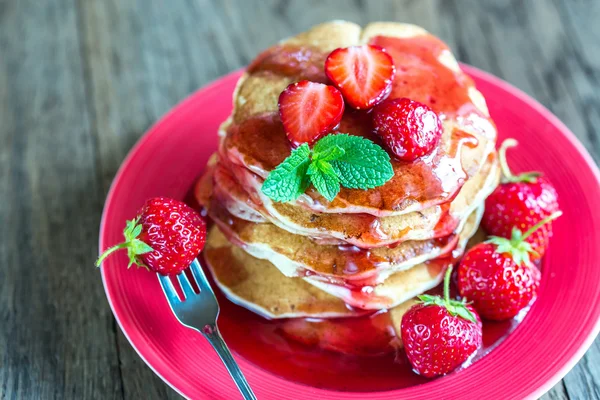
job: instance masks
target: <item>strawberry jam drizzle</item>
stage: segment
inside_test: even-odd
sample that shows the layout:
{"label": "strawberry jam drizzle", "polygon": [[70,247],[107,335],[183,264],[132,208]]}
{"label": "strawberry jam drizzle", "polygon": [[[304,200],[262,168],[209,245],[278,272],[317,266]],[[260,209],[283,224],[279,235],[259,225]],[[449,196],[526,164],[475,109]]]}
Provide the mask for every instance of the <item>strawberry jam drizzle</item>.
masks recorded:
{"label": "strawberry jam drizzle", "polygon": [[297,81],[306,80],[323,83],[327,83],[327,78],[324,70],[324,66],[328,53],[325,53],[315,48],[304,46],[278,45],[270,48],[261,53],[247,68],[249,74],[256,74],[262,72],[285,76],[292,78]]}
{"label": "strawberry jam drizzle", "polygon": [[[410,233],[410,228],[391,234],[382,229],[380,217],[365,213],[344,214],[318,213],[313,214],[311,219],[303,218],[293,211],[289,214],[289,205],[273,204],[274,209],[288,217],[295,223],[305,228],[312,229],[318,229],[323,232],[331,232],[344,233],[346,237],[355,239],[349,241],[365,248],[379,247],[386,243],[393,245],[404,241],[406,235]],[[243,188],[234,190],[234,195],[243,191],[245,195],[239,198],[265,215],[270,215],[269,211],[263,206],[256,190],[260,185],[260,177],[237,163],[245,157],[236,151],[226,153],[222,147],[220,164],[231,171],[234,181]],[[448,196],[447,202],[441,204],[442,216],[434,229],[432,237],[437,238],[450,235],[457,228],[459,221],[448,212],[451,201],[458,195],[457,191]],[[409,179],[415,179],[420,182],[427,181],[426,176],[414,172],[419,169],[427,171],[422,159],[405,165],[405,171],[414,171],[406,175],[406,172],[396,174],[392,180],[405,180],[397,185],[406,185],[405,189],[407,193],[411,184]],[[456,130],[452,134],[457,138],[451,148],[453,160],[463,144],[469,147],[477,146],[477,139],[472,135],[464,131]],[[347,192],[351,196],[365,196],[371,193],[374,198],[389,191],[392,188],[385,185],[370,191],[353,190],[342,188],[340,193]],[[307,192],[312,198],[311,204],[313,208],[318,207],[320,195],[311,187]],[[273,150],[282,144],[271,138],[269,151],[265,152],[266,156],[265,160],[274,156]],[[448,170],[442,173],[443,166],[438,163],[436,173],[445,176],[449,174]],[[436,157],[439,149],[427,157]],[[298,200],[301,205],[308,205],[304,200]],[[257,123],[257,118],[245,122]],[[338,202],[338,196],[332,204]],[[244,196],[252,198],[249,201]],[[248,139],[247,135],[240,136]],[[461,185],[465,178],[461,178]],[[277,164],[276,160],[273,165]]]}
{"label": "strawberry jam drizzle", "polygon": [[[439,147],[430,154],[415,161],[408,163],[393,159],[394,177],[386,185],[370,190],[355,190],[343,188],[334,201],[329,203],[314,191],[308,191],[312,200],[299,200],[301,204],[313,210],[321,212],[368,212],[378,216],[401,210],[418,203],[420,209],[449,201],[459,190],[467,177],[461,166],[459,148],[464,144],[476,147],[473,137],[467,139],[452,135],[448,152]],[[429,34],[410,38],[374,37],[370,43],[384,47],[393,58],[397,69],[390,98],[408,97],[431,106],[444,119],[459,119],[481,131],[487,138],[494,132],[490,120],[476,108],[469,97],[469,91],[474,82],[465,73],[453,71],[439,61],[439,57],[448,48],[440,41]],[[224,143],[227,151],[238,151],[242,156],[239,160],[255,173],[264,177],[290,154],[291,148],[277,114],[272,113],[252,117],[229,127],[228,136]],[[280,45],[264,52],[249,66],[249,73],[268,73],[288,77],[296,80],[310,78],[322,82],[324,77],[313,71],[322,71],[326,55],[312,48],[286,45]],[[347,110],[337,131],[362,136],[380,143],[373,130],[369,112]]]}
{"label": "strawberry jam drizzle", "polygon": [[[370,214],[364,213],[349,214],[315,213],[308,217],[298,217],[296,210],[290,210],[290,205],[274,203],[272,207],[294,223],[308,229],[317,229],[325,233],[322,237],[314,236],[315,243],[332,244],[340,244],[351,243],[366,249],[380,247],[384,245],[395,246],[406,240],[406,235],[410,233],[410,227],[391,233],[383,230],[380,218]],[[222,154],[214,177],[228,175],[227,179],[220,182],[217,186],[229,185],[236,186],[231,188],[223,187],[214,190],[224,193],[224,198],[220,199],[225,205],[235,208],[232,196],[238,201],[255,210],[264,216],[270,216],[274,219],[280,219],[265,208],[256,189],[262,183],[259,177],[247,169],[234,162]],[[442,222],[437,223],[441,227],[433,233],[433,238],[451,235],[458,225],[458,220],[453,218],[447,218]],[[344,234],[346,238],[346,242],[334,238],[329,232],[335,232],[339,235]],[[446,206],[444,203],[441,207],[449,207],[449,202]],[[242,156],[236,153],[235,159]],[[459,193],[455,193],[452,199]]]}
{"label": "strawberry jam drizzle", "polygon": [[[299,263],[311,266],[313,270],[301,268],[297,272],[299,276],[318,276],[325,282],[342,286],[354,291],[360,291],[363,287],[378,284],[378,273],[394,263],[393,259],[381,257],[373,253],[374,250],[360,248],[350,245],[337,245],[334,251],[321,251],[316,247],[295,255],[294,259]],[[212,220],[216,222],[229,241],[241,247],[247,247],[252,240],[248,231],[255,228],[256,224],[236,217],[227,211],[224,206],[225,202],[218,195],[222,191],[216,191],[213,195],[214,200],[210,202],[208,213]],[[423,254],[439,249],[441,255],[451,252],[456,246],[458,239],[458,234],[451,234],[444,237],[433,240],[415,255]],[[414,256],[409,254],[401,256],[397,262],[401,262]]]}
{"label": "strawberry jam drizzle", "polygon": [[[267,320],[227,300],[217,289],[218,300],[222,310],[219,326],[228,345],[239,355],[259,367],[282,378],[310,386],[332,390],[370,392],[397,389],[418,385],[431,381],[414,373],[403,351],[397,349],[398,343],[390,313],[385,311],[352,318],[319,319],[315,318],[301,318],[274,320]],[[499,345],[516,327],[523,318],[524,314],[513,320],[501,322],[483,322],[483,345],[476,354],[474,362]],[[435,288],[431,293],[441,293],[441,288]]]}

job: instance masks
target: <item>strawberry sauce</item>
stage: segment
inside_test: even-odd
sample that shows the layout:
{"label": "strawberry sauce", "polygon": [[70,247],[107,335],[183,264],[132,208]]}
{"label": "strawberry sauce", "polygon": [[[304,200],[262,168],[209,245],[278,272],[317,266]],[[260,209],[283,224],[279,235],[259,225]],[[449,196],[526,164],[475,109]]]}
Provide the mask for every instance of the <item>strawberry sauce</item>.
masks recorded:
{"label": "strawberry sauce", "polygon": [[[268,320],[232,303],[216,290],[222,312],[219,321],[219,326],[227,343],[237,354],[263,369],[284,379],[315,387],[343,391],[360,391],[365,392],[391,390],[417,385],[430,381],[413,372],[403,350],[397,350],[398,342],[390,312],[379,312],[360,317],[340,319],[313,319],[309,318],[274,320]],[[502,322],[483,322],[483,345],[476,354],[474,362],[500,344],[517,326],[524,314],[514,320]],[[441,292],[435,288],[432,292]]]}
{"label": "strawberry sauce", "polygon": [[280,45],[271,47],[262,53],[248,66],[247,70],[250,74],[265,73],[270,73],[289,77],[293,77],[296,81],[307,80],[323,83],[327,83],[327,78],[324,70],[324,66],[328,53],[325,53],[315,48],[285,45],[285,46]]}
{"label": "strawberry sauce", "polygon": [[[392,158],[394,177],[383,186],[369,190],[356,190],[343,188],[334,201],[329,203],[313,190],[307,191],[312,200],[300,200],[297,202],[317,212],[369,213],[375,215],[388,215],[410,207],[422,209],[447,202],[455,196],[468,177],[461,165],[460,148],[464,145],[471,147],[477,146],[477,140],[471,135],[467,138],[462,130],[458,135],[451,131],[441,145],[428,155],[412,162],[403,162]],[[495,130],[488,117],[476,108],[469,96],[469,89],[473,87],[473,81],[465,73],[452,71],[438,59],[448,47],[429,34],[405,39],[382,37],[374,37],[370,43],[384,47],[393,58],[397,69],[390,98],[408,97],[428,105],[438,113],[442,120],[453,119],[460,125],[464,124],[475,128],[488,138],[495,136]],[[227,154],[235,153],[241,157],[231,157],[233,162],[240,163],[263,178],[290,154],[291,149],[277,112],[249,117],[229,127],[223,148]],[[326,55],[312,48],[284,45],[280,45],[266,51],[251,64],[248,70],[251,74],[269,74],[287,77],[294,80],[307,79],[323,82],[325,78],[317,71],[322,71]],[[369,112],[346,110],[337,132],[362,136],[381,144],[373,130]]]}
{"label": "strawberry sauce", "polygon": [[[206,271],[220,305],[219,327],[228,345],[236,354],[275,376],[309,386],[340,391],[372,392],[399,389],[425,383],[431,381],[414,373],[402,349],[398,348],[399,343],[391,313],[384,311],[374,312],[352,318],[325,319],[307,318],[268,320],[228,300],[213,281],[211,274]],[[526,315],[526,310],[513,320],[501,322],[483,321],[483,345],[471,361],[475,362],[498,346],[518,325]],[[195,208],[199,208],[194,192],[190,191],[185,201]],[[431,263],[432,274],[439,273],[439,264]],[[442,294],[440,286],[428,292],[432,294]]]}
{"label": "strawberry sauce", "polygon": [[[324,281],[354,289],[377,284],[378,273],[392,264],[397,264],[420,255],[436,251],[440,254],[450,253],[456,246],[459,236],[451,231],[448,235],[427,241],[418,241],[405,245],[392,255],[381,256],[376,249],[364,249],[351,245],[308,246],[302,247],[301,251],[288,255],[300,264],[307,265],[311,269],[298,268],[297,272],[298,276],[320,275]],[[251,246],[257,229],[261,229],[260,225],[234,216],[225,207],[228,200],[221,198],[222,190],[216,190],[220,185],[215,185],[212,200],[209,205],[208,214],[230,241],[241,247]],[[277,242],[273,242],[274,250],[284,254],[286,249],[281,247]],[[276,231],[269,231],[276,235]]]}

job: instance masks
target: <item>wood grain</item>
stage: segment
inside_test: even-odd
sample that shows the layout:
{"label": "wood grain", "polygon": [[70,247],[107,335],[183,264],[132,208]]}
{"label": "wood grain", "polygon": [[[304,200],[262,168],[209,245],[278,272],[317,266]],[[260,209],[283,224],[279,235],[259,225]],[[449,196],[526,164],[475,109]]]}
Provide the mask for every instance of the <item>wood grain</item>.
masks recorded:
{"label": "wood grain", "polygon": [[[505,79],[546,105],[572,129],[598,162],[600,158],[600,76],[600,2],[593,0],[535,0],[529,1],[429,0],[327,1],[307,0],[84,0],[14,1],[0,0],[0,253],[0,399],[90,399],[94,398],[145,399],[179,398],[139,358],[114,323],[98,276],[91,267],[97,252],[97,230],[103,202],[113,176],[127,152],[148,127],[184,97],[206,83],[248,63],[257,52],[316,23],[331,19],[346,19],[363,24],[381,19],[417,23],[447,41],[460,59]],[[544,399],[577,399],[600,398],[600,345],[597,341],[583,359]]]}
{"label": "wood grain", "polygon": [[104,194],[99,185],[95,139],[91,134],[89,114],[86,104],[87,95],[82,70],[83,55],[80,48],[76,9],[72,1],[58,0],[50,2],[25,1],[0,3],[0,133],[2,145],[0,149],[0,238],[0,399],[121,398],[122,391],[114,322],[97,275],[90,264],[97,253],[97,230]]}

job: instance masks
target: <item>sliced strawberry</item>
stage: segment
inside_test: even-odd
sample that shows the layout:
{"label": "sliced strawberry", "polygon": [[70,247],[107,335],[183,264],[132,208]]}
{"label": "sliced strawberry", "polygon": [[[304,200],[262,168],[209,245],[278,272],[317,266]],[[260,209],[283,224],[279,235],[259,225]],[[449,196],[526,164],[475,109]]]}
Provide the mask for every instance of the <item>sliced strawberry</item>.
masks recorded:
{"label": "sliced strawberry", "polygon": [[395,68],[392,57],[381,47],[372,45],[363,45],[337,49],[329,55],[325,63],[325,72],[334,85],[341,91],[347,103],[355,109],[368,109],[384,100],[390,93],[395,72]]}
{"label": "sliced strawberry", "polygon": [[304,80],[290,85],[280,94],[278,103],[280,117],[289,140],[295,146],[305,143],[311,144],[326,134],[337,128],[344,112],[344,103],[342,95],[335,87],[319,83]]}

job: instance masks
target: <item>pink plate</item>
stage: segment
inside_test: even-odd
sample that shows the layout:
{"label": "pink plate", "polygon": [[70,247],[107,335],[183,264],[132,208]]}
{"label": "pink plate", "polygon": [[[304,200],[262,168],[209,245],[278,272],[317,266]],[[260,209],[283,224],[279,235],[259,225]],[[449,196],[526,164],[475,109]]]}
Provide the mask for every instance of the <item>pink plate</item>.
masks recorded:
{"label": "pink plate", "polygon": [[[600,269],[597,262],[600,257],[600,174],[592,159],[570,131],[547,110],[523,93],[504,82],[472,67],[464,66],[487,99],[490,111],[499,129],[500,138],[515,137],[521,145],[510,152],[511,164],[516,171],[542,170],[557,187],[564,216],[555,222],[555,235],[543,265],[543,279],[538,299],[523,322],[493,351],[466,369],[439,379],[400,389],[371,392],[366,396],[371,399],[415,399],[451,397],[465,399],[497,398],[510,399],[536,398],[556,384],[585,353],[600,329]],[[121,166],[106,200],[100,232],[100,249],[120,241],[125,220],[131,218],[147,198],[159,195],[183,199],[205,166],[209,156],[217,147],[217,127],[230,113],[232,92],[240,71],[226,76],[197,92],[168,113],[137,143]],[[102,269],[102,277],[108,299],[117,320],[132,345],[148,365],[164,380],[185,397],[196,399],[239,398],[237,390],[213,350],[200,334],[182,327],[171,313],[155,276],[142,270],[126,269],[126,255],[120,254],[107,260]],[[293,382],[258,366],[238,355],[238,362],[259,399],[293,398],[298,399],[364,399],[365,393],[321,389]],[[225,338],[234,351],[246,355],[254,346],[236,326],[236,322],[224,312],[221,318]],[[269,346],[259,351],[268,355]]]}

